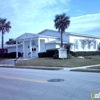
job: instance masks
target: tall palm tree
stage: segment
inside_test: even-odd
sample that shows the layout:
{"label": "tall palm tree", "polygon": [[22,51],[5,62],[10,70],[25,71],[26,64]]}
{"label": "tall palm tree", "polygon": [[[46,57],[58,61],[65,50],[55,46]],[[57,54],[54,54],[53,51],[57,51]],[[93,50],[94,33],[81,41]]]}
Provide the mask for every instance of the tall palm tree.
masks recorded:
{"label": "tall palm tree", "polygon": [[11,26],[10,25],[10,21],[6,22],[6,19],[0,18],[0,29],[2,36],[2,40],[1,38],[2,42],[2,58],[4,53],[4,52],[3,48],[4,50],[3,44],[4,46],[4,37],[3,37],[5,33],[10,31]]}
{"label": "tall palm tree", "polygon": [[54,21],[55,24],[54,25],[57,30],[58,28],[58,32],[62,33],[61,34],[61,47],[63,47],[63,40],[62,35],[65,31],[65,29],[67,29],[70,24],[70,21],[68,15],[67,17],[65,13],[62,14],[56,15]]}

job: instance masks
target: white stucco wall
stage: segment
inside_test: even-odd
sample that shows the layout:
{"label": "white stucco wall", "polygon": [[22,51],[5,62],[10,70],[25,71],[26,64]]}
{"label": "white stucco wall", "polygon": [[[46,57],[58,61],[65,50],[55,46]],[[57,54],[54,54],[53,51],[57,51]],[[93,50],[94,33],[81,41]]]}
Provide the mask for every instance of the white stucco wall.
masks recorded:
{"label": "white stucco wall", "polygon": [[[56,39],[52,38],[52,37],[56,37],[60,39],[61,39],[61,34],[57,31],[47,30],[43,32],[39,35],[42,35],[53,36],[50,38],[45,39],[45,42],[47,42],[55,40]],[[67,33],[63,33],[63,41],[68,42],[69,41],[69,37]]]}
{"label": "white stucco wall", "polygon": [[[7,50],[8,48],[8,53],[12,52],[16,52],[16,46],[12,47],[8,47]],[[18,52],[21,52],[22,54],[22,45],[19,45],[18,48]]]}
{"label": "white stucco wall", "polygon": [[60,48],[60,44],[56,44],[56,48]]}
{"label": "white stucco wall", "polygon": [[40,52],[45,52],[46,51],[45,44],[45,40],[44,39],[40,39]]}
{"label": "white stucco wall", "polygon": [[49,37],[50,38],[46,38],[45,41],[46,42],[48,42],[56,40],[56,39]]}
{"label": "white stucco wall", "polygon": [[46,44],[46,50],[51,49],[52,49],[56,48],[56,44],[54,43],[50,44]]}
{"label": "white stucco wall", "polygon": [[71,46],[71,50],[74,51],[97,51],[97,49],[98,51],[97,46],[100,41],[100,39],[95,39],[96,40],[97,44],[96,42],[96,48],[92,47],[94,46],[92,44],[89,50],[88,45],[87,43],[84,48],[84,49],[80,46],[82,45],[80,41],[82,39],[93,39],[95,38],[91,38],[87,37],[75,36],[69,36],[69,42],[76,44],[75,43],[76,40],[78,44],[78,48],[75,48],[75,45],[73,45]]}

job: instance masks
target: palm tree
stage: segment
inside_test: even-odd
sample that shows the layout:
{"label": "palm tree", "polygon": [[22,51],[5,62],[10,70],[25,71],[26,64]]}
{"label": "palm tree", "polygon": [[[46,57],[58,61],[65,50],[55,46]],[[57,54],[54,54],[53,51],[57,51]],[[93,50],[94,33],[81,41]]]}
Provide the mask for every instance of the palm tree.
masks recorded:
{"label": "palm tree", "polygon": [[6,19],[0,18],[0,29],[2,36],[2,56],[3,58],[4,50],[3,52],[4,47],[3,49],[4,42],[4,38],[3,37],[5,33],[10,31],[11,26],[10,25],[10,21],[6,22]]}
{"label": "palm tree", "polygon": [[67,29],[70,24],[70,21],[68,15],[67,17],[65,13],[62,14],[56,15],[54,21],[55,25],[54,25],[57,30],[58,28],[58,32],[62,33],[61,34],[61,47],[63,47],[63,40],[62,35],[65,31],[65,29]]}

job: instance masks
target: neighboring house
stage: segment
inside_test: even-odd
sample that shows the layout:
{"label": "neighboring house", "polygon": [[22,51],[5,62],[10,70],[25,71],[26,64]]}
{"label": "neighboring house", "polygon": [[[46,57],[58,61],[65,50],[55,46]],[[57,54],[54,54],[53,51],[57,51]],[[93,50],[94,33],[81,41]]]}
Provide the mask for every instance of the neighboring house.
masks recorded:
{"label": "neighboring house", "polygon": [[[38,57],[38,53],[40,52],[44,52],[49,49],[60,48],[60,36],[61,36],[59,32],[53,30],[49,30],[47,29],[37,34],[27,33],[26,33],[20,36],[15,39],[16,40],[16,44],[11,45],[7,45],[4,47],[8,49],[8,53],[12,52],[16,52],[16,57],[18,57],[18,52],[19,52],[23,53],[23,57],[27,58],[28,57]],[[96,51],[98,50],[98,46],[100,42],[100,38],[98,37],[96,37],[88,35],[76,34],[68,32],[67,32],[63,34],[63,41],[64,45],[70,44],[74,44],[72,45],[71,46],[71,51]],[[20,44],[17,43],[20,42]]]}

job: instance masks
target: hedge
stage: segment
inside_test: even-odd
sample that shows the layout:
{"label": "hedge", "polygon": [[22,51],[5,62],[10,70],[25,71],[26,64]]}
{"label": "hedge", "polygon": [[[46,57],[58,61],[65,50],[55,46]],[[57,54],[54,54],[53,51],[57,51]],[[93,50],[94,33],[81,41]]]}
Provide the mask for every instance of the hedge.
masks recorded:
{"label": "hedge", "polygon": [[10,58],[10,54],[8,53],[4,53],[3,57],[6,58]]}
{"label": "hedge", "polygon": [[71,51],[69,52],[73,55],[71,56],[91,56],[96,55],[100,55],[100,51],[79,51],[75,52]]}
{"label": "hedge", "polygon": [[50,49],[46,51],[47,53],[47,57],[52,57],[56,54],[58,54],[58,49]]}
{"label": "hedge", "polygon": [[38,57],[52,57],[56,54],[58,54],[58,49],[50,49],[45,52],[42,52],[38,53]]}
{"label": "hedge", "polygon": [[[16,58],[16,52],[12,52],[10,53],[4,53],[3,58]],[[19,51],[18,53],[18,57],[22,57],[22,55]]]}
{"label": "hedge", "polygon": [[[16,58],[16,52],[12,52],[10,53],[9,53],[11,58]],[[21,57],[22,55],[19,51],[18,53],[18,57]]]}
{"label": "hedge", "polygon": [[38,57],[47,57],[47,53],[45,52],[40,52],[39,54],[38,52]]}
{"label": "hedge", "polygon": [[[87,56],[100,55],[100,51],[79,51],[75,52],[67,50],[68,57],[69,55],[70,57],[67,58],[71,58],[71,56],[71,55],[76,57],[79,56]],[[50,49],[45,52],[38,53],[38,56],[41,57],[52,57],[56,59],[57,57],[58,59],[58,49]]]}

